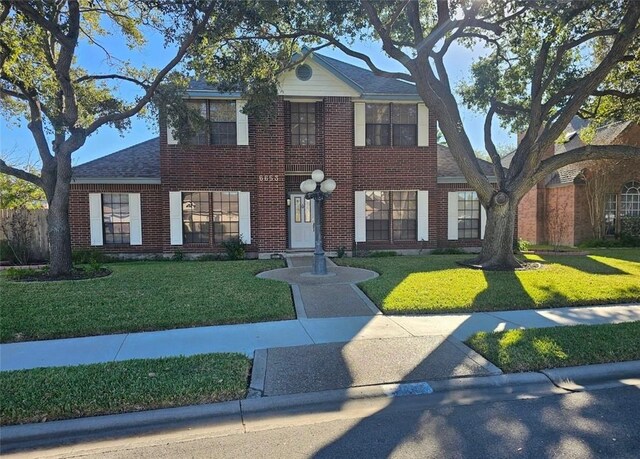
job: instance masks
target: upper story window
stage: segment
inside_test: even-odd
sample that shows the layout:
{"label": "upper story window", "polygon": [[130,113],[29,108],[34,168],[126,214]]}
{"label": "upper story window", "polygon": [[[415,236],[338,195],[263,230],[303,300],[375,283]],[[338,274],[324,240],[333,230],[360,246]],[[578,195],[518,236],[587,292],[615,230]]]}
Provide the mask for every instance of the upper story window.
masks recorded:
{"label": "upper story window", "polygon": [[236,126],[236,101],[231,101],[211,100],[209,101],[188,101],[187,104],[190,108],[198,112],[202,118],[206,120],[205,124],[197,128],[191,140],[192,144],[201,145],[236,145],[237,141]]}
{"label": "upper story window", "polygon": [[102,210],[103,220],[104,244],[130,244],[130,221],[129,194],[125,193],[106,193],[102,195]]}
{"label": "upper story window", "polygon": [[315,145],[316,141],[316,103],[291,103],[291,145]]}
{"label": "upper story window", "polygon": [[366,104],[366,146],[381,146],[385,145],[404,146],[417,146],[417,104],[391,104]]}

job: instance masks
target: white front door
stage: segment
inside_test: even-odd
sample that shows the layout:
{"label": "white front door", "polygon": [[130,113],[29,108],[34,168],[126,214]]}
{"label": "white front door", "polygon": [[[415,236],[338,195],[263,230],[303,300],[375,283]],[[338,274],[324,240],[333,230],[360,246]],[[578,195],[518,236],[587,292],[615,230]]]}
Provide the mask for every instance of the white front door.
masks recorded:
{"label": "white front door", "polygon": [[311,200],[306,200],[303,194],[290,194],[291,201],[290,210],[290,248],[294,249],[305,248],[314,248],[314,208],[315,202]]}

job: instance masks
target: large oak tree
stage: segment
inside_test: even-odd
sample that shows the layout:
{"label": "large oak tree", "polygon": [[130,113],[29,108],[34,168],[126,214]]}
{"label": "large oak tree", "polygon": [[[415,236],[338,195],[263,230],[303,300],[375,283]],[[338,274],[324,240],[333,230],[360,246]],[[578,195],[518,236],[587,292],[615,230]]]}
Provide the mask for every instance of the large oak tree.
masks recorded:
{"label": "large oak tree", "polygon": [[[290,36],[314,37],[316,49],[332,44],[348,55],[362,60],[375,74],[415,83],[419,95],[435,114],[451,152],[469,184],[476,190],[480,201],[487,211],[487,224],[481,254],[469,264],[488,269],[507,269],[520,266],[512,251],[517,205],[527,191],[554,170],[572,163],[592,159],[637,156],[640,152],[629,146],[586,146],[550,157],[544,156],[576,114],[586,116],[603,97],[616,107],[636,107],[639,93],[638,78],[625,78],[640,62],[640,8],[635,0],[548,1],[544,0],[362,0],[351,2],[281,0],[282,9]],[[485,146],[493,164],[496,183],[492,183],[481,170],[461,117],[457,96],[468,105],[485,112],[484,134]],[[470,72],[471,80],[463,88],[454,88],[444,59],[455,42],[471,47],[483,45],[487,54],[475,62]],[[496,116],[505,124],[524,133],[509,168],[504,168],[492,138],[492,124]],[[375,65],[368,55],[353,50],[352,41],[363,36],[377,39],[388,56],[402,65],[404,71],[387,71]]]}
{"label": "large oak tree", "polygon": [[[35,184],[44,190],[49,205],[48,226],[50,249],[50,275],[54,277],[68,273],[72,269],[70,231],[68,215],[73,154],[79,151],[89,137],[103,127],[110,126],[122,131],[129,127],[131,118],[150,108],[174,104],[173,116],[186,111],[181,103],[180,84],[168,85],[169,81],[184,84],[187,79],[171,72],[179,67],[193,76],[196,69],[211,82],[219,74],[237,87],[238,74],[254,80],[255,93],[273,92],[272,80],[278,58],[277,49],[271,49],[262,41],[242,40],[242,34],[250,29],[253,37],[260,34],[261,14],[269,14],[270,8],[251,0],[1,0],[0,6],[0,108],[5,118],[27,123],[42,162],[40,173],[13,167],[0,159],[0,171]],[[154,45],[166,48],[166,59],[161,68],[148,68],[141,58],[150,35],[159,37]],[[82,50],[103,62],[109,71],[96,72],[79,58]],[[134,97],[125,97],[125,85],[138,90]]]}

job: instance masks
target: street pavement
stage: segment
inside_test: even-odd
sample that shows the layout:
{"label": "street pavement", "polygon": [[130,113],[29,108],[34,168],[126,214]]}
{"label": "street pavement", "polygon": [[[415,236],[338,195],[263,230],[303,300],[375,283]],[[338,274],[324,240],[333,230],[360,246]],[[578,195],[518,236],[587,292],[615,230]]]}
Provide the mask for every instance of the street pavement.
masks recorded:
{"label": "street pavement", "polygon": [[489,400],[476,403],[426,407],[419,403],[401,403],[407,399],[396,398],[388,405],[372,413],[351,417],[325,418],[318,422],[301,422],[297,424],[232,433],[200,428],[183,429],[157,435],[134,437],[38,451],[21,455],[25,458],[63,458],[85,457],[111,459],[136,457],[153,459],[185,457],[204,458],[370,458],[563,458],[573,459],[602,458],[637,458],[640,450],[640,387],[622,388],[536,397],[523,396],[502,401]]}

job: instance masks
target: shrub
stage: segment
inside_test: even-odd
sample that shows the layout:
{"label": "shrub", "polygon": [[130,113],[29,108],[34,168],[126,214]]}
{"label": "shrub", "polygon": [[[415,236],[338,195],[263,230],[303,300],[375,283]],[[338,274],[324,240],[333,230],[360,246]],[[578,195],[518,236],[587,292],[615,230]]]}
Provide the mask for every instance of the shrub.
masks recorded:
{"label": "shrub", "polygon": [[16,263],[16,260],[12,250],[11,249],[9,245],[8,241],[3,239],[4,240],[0,240],[0,261],[5,261],[13,264]]}
{"label": "shrub", "polygon": [[527,251],[531,248],[531,243],[528,241],[521,238],[518,238],[517,243],[516,242],[517,246],[516,248],[521,252]]}
{"label": "shrub", "polygon": [[398,256],[398,253],[394,251],[374,251],[369,254],[368,257],[374,258],[378,258],[389,257]]}
{"label": "shrub", "polygon": [[18,281],[24,279],[29,278],[40,275],[44,272],[48,272],[48,268],[37,269],[27,268],[10,268],[5,271],[5,276],[10,280]]}
{"label": "shrub", "polygon": [[31,219],[29,211],[23,208],[15,210],[7,219],[0,222],[0,226],[7,239],[6,243],[11,253],[12,260],[15,264],[24,265],[28,264],[31,258],[32,252],[31,246],[36,225]]}
{"label": "shrub", "polygon": [[448,247],[444,248],[439,248],[435,249],[430,253],[433,255],[451,255],[466,254],[466,252],[461,249],[452,247]]}
{"label": "shrub", "polygon": [[198,256],[196,260],[199,261],[218,261],[222,259],[222,258],[221,254],[203,254],[205,255]]}
{"label": "shrub", "polygon": [[227,259],[232,260],[241,260],[245,258],[245,252],[246,244],[242,241],[241,237],[235,237],[229,239],[222,242],[222,246],[223,246],[227,254]]}
{"label": "shrub", "polygon": [[640,246],[640,217],[625,216],[621,220],[621,231],[620,238],[622,243],[626,246]]}
{"label": "shrub", "polygon": [[184,259],[184,253],[180,250],[176,250],[173,255],[171,259],[174,261],[183,261]]}
{"label": "shrub", "polygon": [[72,260],[73,264],[98,264],[106,262],[109,258],[102,252],[96,248],[87,248],[83,249],[74,249],[72,252]]}
{"label": "shrub", "polygon": [[346,253],[346,248],[343,246],[339,246],[337,250],[337,256],[338,258],[342,258],[344,257]]}

